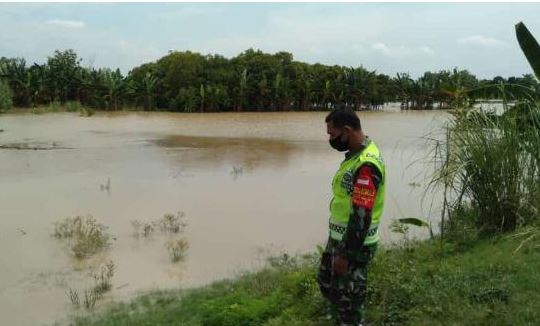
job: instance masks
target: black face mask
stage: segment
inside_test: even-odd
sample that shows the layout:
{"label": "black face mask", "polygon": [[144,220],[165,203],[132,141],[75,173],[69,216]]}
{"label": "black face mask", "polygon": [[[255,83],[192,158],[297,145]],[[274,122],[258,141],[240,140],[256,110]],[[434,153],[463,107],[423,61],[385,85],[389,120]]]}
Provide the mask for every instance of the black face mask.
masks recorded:
{"label": "black face mask", "polygon": [[340,135],[333,138],[329,140],[330,146],[338,151],[342,152],[348,150],[348,140],[344,141],[341,140],[341,136],[344,134],[342,132]]}

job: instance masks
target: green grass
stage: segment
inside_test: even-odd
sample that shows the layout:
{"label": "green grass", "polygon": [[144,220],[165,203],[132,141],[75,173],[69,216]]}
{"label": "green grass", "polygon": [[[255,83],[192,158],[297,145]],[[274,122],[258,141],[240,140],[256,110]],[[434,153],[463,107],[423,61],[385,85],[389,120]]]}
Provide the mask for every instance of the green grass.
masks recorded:
{"label": "green grass", "polygon": [[[537,242],[529,241],[516,252],[524,238],[507,236],[478,241],[473,244],[456,244],[435,242],[409,243],[404,247],[378,251],[369,273],[368,304],[368,320],[377,325],[534,325],[540,318],[540,294],[537,289],[540,282],[540,249]],[[326,303],[320,295],[315,279],[317,264],[317,255],[302,257],[283,257],[273,260],[272,265],[258,272],[245,274],[233,280],[224,280],[202,288],[153,292],[138,297],[129,302],[116,303],[100,313],[76,319],[76,325],[236,325],[333,325],[327,317]]]}

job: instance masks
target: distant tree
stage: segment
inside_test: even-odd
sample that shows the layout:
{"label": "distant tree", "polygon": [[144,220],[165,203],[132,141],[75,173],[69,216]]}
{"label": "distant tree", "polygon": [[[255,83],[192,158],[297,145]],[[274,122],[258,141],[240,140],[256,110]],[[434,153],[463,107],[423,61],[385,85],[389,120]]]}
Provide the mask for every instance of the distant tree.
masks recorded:
{"label": "distant tree", "polygon": [[9,86],[14,106],[23,107],[46,105],[52,102],[80,101],[85,106],[109,110],[117,110],[128,106],[150,110],[169,110],[187,112],[197,111],[201,112],[234,111],[330,110],[341,104],[357,110],[374,110],[391,101],[399,101],[403,109],[430,109],[469,106],[476,100],[502,98],[501,87],[512,87],[514,96],[528,96],[540,93],[539,82],[531,75],[504,77],[498,76],[492,79],[479,80],[466,70],[457,69],[427,72],[415,79],[407,73],[398,73],[394,78],[360,66],[350,67],[335,65],[311,64],[295,61],[292,54],[283,51],[272,54],[253,49],[248,49],[229,59],[217,54],[205,55],[189,51],[172,51],[156,61],[146,63],[134,68],[125,76],[117,69],[102,68],[98,69],[81,67],[81,61],[73,50],[55,51],[45,64],[26,65],[26,60],[19,58],[0,58],[0,75]]}
{"label": "distant tree", "polygon": [[64,102],[71,100],[79,99],[78,92],[82,82],[80,76],[80,72],[81,68],[80,64],[81,60],[77,58],[77,54],[71,49],[63,51],[56,50],[53,56],[47,58],[47,70],[48,75],[46,79],[52,101],[57,101]]}
{"label": "distant tree", "polygon": [[12,108],[13,104],[13,99],[12,101],[13,94],[9,85],[7,82],[0,78],[0,112],[4,112]]}

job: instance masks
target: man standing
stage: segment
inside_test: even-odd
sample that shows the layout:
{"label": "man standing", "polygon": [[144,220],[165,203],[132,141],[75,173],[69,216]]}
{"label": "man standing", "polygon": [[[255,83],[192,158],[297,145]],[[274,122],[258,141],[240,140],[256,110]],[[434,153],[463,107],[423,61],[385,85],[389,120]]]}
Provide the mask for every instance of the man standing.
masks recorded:
{"label": "man standing", "polygon": [[384,204],[385,182],[385,166],[379,150],[373,141],[363,134],[359,118],[352,109],[336,109],[326,116],[327,130],[330,146],[341,152],[347,151],[345,157],[333,179],[332,184],[333,197],[330,206],[329,237],[325,250],[322,256],[318,277],[318,281],[322,294],[330,301],[337,326],[361,325],[364,321],[364,308],[367,284],[367,267],[376,250],[378,241],[378,227]]}

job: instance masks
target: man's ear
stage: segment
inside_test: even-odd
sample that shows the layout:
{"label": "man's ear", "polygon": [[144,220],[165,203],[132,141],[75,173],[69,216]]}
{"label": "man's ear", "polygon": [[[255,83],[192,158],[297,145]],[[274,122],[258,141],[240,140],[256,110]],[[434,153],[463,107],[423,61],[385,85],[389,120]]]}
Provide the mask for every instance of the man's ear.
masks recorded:
{"label": "man's ear", "polygon": [[352,127],[351,127],[347,125],[346,124],[343,128],[344,135],[345,133],[348,137],[350,135],[352,131]]}

